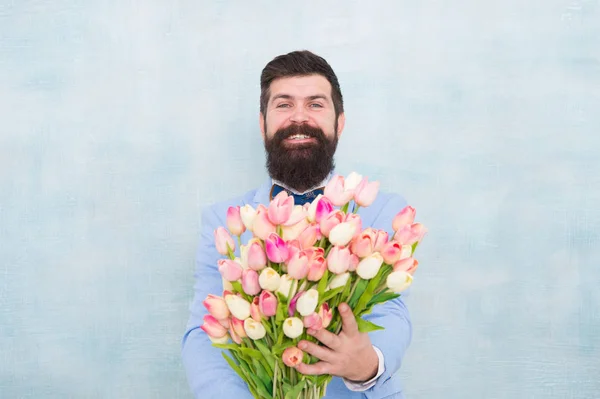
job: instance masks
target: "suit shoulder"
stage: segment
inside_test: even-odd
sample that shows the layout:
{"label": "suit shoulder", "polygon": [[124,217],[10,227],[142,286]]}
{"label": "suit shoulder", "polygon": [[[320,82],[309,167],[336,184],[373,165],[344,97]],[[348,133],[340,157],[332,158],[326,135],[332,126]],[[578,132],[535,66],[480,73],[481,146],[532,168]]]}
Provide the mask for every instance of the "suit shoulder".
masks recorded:
{"label": "suit shoulder", "polygon": [[202,217],[213,218],[220,222],[224,222],[226,218],[227,209],[230,207],[241,206],[248,204],[252,204],[255,195],[258,189],[254,188],[240,195],[234,196],[227,199],[208,204],[203,207],[202,213]]}

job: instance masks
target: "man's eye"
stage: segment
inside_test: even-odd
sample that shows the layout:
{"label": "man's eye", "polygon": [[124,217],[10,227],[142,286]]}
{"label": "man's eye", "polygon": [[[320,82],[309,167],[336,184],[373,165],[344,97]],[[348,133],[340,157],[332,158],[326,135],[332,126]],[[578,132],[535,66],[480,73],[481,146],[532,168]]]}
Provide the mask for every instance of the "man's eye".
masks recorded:
{"label": "man's eye", "polygon": [[314,103],[309,106],[311,107],[318,108],[322,108],[324,107],[320,104],[318,103]]}
{"label": "man's eye", "polygon": [[278,105],[277,104],[276,108],[286,108],[290,106],[290,105],[286,103],[283,103]]}

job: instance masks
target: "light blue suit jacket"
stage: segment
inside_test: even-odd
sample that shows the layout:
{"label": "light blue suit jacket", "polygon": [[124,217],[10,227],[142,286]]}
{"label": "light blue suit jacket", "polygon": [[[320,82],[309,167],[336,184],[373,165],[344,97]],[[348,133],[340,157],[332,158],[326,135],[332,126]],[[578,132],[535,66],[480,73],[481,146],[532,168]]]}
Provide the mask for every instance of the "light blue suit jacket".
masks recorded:
{"label": "light blue suit jacket", "polygon": [[[202,303],[208,294],[221,295],[223,290],[221,277],[217,268],[217,260],[223,257],[215,249],[213,231],[220,226],[225,226],[227,207],[232,206],[242,206],[248,204],[256,208],[260,204],[268,205],[271,182],[270,178],[260,187],[232,200],[211,205],[203,210],[202,215],[200,240],[196,258],[196,266],[193,302],[190,306],[190,316],[182,343],[182,359],[190,387],[196,399],[220,399],[225,398],[252,399],[244,381],[227,365],[218,348],[213,347],[207,335],[199,328],[207,312]],[[384,356],[385,371],[379,378],[374,386],[363,392],[354,392],[346,388],[341,378],[335,376],[327,387],[326,399],[382,399],[403,398],[402,389],[397,372],[412,338],[412,327],[409,313],[403,301],[399,298],[389,302],[375,306],[370,314],[363,317],[386,328],[385,329],[369,333],[372,343],[380,349]],[[392,235],[391,222],[396,213],[406,205],[406,201],[401,196],[380,191],[376,200],[370,207],[358,209],[363,222],[363,229],[369,226],[388,231]],[[241,239],[244,244],[251,238],[251,233],[245,232]],[[239,248],[235,249],[239,257]]]}

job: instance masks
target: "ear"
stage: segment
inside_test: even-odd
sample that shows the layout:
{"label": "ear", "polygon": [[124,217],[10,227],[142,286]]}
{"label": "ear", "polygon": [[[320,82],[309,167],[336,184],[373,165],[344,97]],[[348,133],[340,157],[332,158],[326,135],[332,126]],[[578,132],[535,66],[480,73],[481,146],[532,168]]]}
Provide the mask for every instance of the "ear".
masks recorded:
{"label": "ear", "polygon": [[345,124],[345,115],[342,111],[338,117],[338,121],[337,132],[338,139],[342,134]]}
{"label": "ear", "polygon": [[264,116],[262,112],[260,112],[259,115],[259,124],[261,132],[261,135],[263,139],[264,141],[266,137],[265,126],[265,120]]}

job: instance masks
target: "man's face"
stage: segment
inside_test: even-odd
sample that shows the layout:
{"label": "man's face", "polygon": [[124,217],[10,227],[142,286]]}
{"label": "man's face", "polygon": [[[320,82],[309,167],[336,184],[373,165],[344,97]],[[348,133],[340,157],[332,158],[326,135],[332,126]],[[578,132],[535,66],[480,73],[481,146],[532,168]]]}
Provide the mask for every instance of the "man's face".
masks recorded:
{"label": "man's face", "polygon": [[339,137],[344,127],[345,118],[342,113],[336,118],[334,106],[331,96],[331,86],[325,77],[318,75],[282,78],[271,82],[269,99],[266,109],[266,116],[260,114],[260,125],[267,155],[267,167],[271,176],[296,189],[303,191],[321,182],[334,167],[333,158]]}

